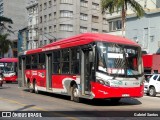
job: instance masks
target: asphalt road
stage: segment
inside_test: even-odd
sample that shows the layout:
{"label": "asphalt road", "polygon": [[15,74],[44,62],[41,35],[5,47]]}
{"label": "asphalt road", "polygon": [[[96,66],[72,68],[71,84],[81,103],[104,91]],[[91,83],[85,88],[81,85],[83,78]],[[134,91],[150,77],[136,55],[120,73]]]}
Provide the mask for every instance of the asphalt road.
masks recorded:
{"label": "asphalt road", "polygon": [[[53,116],[54,116],[54,119],[70,119],[74,120],[83,119],[91,119],[92,116],[95,120],[96,119],[101,115],[100,119],[113,119],[113,117],[119,117],[114,119],[123,120],[124,120],[123,116],[127,116],[127,114],[134,114],[125,112],[121,113],[120,111],[135,111],[135,116],[139,113],[144,113],[148,114],[144,111],[155,111],[160,111],[160,94],[155,97],[153,97],[145,96],[141,98],[123,98],[118,105],[110,104],[112,103],[108,100],[98,100],[94,101],[88,100],[84,100],[80,103],[76,103],[72,101],[70,101],[70,98],[66,96],[59,95],[48,93],[42,92],[39,94],[32,93],[17,87],[19,86],[15,83],[12,83],[8,84],[4,84],[2,88],[0,88],[0,111],[18,111],[25,112],[23,111],[32,112],[30,113],[35,112],[43,113],[42,115]],[[134,117],[131,118],[125,117],[125,119],[134,119],[138,120],[142,118],[138,116],[138,118]],[[144,117],[143,115],[142,119],[149,120],[152,118],[150,117]],[[159,117],[154,117],[151,119],[159,119]],[[109,115],[110,116],[111,114],[111,118],[109,117],[105,117]],[[158,116],[160,116],[160,112],[156,114],[158,114]],[[52,118],[46,118],[44,119],[46,120]],[[11,118],[14,119],[21,119],[19,118]],[[45,112],[47,111],[53,111],[51,112]],[[39,118],[35,118],[33,119],[37,119]],[[109,112],[112,111],[111,113]],[[119,115],[122,114],[124,115]]]}

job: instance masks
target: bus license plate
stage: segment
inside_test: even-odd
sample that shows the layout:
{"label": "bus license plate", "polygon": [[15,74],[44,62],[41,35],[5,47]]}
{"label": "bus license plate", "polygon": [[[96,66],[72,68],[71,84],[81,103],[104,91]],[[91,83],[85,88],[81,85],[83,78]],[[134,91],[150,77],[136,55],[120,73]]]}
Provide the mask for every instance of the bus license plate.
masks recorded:
{"label": "bus license plate", "polygon": [[129,97],[131,95],[127,94],[122,94],[122,97]]}

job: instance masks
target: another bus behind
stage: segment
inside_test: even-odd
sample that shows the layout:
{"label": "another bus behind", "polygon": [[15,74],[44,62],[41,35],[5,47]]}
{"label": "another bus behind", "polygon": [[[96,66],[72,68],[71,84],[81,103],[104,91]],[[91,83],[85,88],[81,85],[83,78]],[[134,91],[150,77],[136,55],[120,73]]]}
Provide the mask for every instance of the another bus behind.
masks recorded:
{"label": "another bus behind", "polygon": [[0,59],[1,67],[1,72],[3,73],[3,77],[4,81],[9,82],[16,82],[17,80],[17,66],[18,58],[2,58]]}

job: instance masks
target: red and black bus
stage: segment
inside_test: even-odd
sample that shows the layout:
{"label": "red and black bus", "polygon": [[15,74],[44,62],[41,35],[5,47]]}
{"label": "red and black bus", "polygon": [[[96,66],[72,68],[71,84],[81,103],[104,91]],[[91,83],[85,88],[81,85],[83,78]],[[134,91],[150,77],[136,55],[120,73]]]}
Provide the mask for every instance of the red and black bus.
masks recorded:
{"label": "red and black bus", "polygon": [[7,82],[17,82],[17,66],[18,58],[1,58],[0,61],[0,65],[1,63],[0,69],[3,75],[3,80]]}
{"label": "red and black bus", "polygon": [[29,88],[30,92],[38,93],[38,91],[43,91],[71,96],[71,100],[78,102],[80,100],[79,98],[93,99],[95,98],[104,99],[108,98],[115,102],[125,97],[142,97],[143,95],[144,87],[143,82],[144,84],[143,67],[142,62],[141,47],[136,43],[132,41],[125,38],[120,37],[106,34],[90,33],[85,33],[76,36],[60,40],[49,44],[37,49],[25,51],[19,55],[19,67],[18,78],[19,86]]}

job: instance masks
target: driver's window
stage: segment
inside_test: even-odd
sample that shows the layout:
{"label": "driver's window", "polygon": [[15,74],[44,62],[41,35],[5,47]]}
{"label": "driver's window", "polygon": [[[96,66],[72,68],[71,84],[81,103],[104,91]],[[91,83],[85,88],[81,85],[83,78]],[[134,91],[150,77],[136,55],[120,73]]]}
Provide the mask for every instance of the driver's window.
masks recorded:
{"label": "driver's window", "polygon": [[160,81],[160,77],[159,77],[157,81]]}

